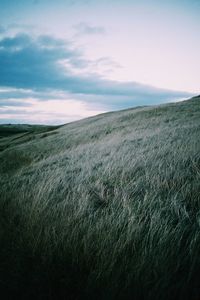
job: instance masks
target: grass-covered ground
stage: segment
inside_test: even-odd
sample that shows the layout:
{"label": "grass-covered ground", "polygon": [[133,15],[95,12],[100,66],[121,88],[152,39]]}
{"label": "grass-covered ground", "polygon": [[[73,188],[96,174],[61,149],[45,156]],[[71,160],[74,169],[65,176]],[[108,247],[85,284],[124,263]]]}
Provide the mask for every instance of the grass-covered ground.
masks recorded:
{"label": "grass-covered ground", "polygon": [[34,125],[30,125],[22,124],[18,125],[10,124],[2,124],[4,125],[0,125],[0,151],[2,151],[8,147],[23,143],[34,139],[36,134],[41,133],[46,133],[50,131],[52,131],[60,127],[58,126],[54,126]]}
{"label": "grass-covered ground", "polygon": [[[200,300],[200,96],[187,101],[159,106],[138,108],[100,115],[57,128],[35,129],[1,135],[0,145],[0,299],[98,299],[169,300],[178,299]],[[0,127],[1,132],[6,130]]]}

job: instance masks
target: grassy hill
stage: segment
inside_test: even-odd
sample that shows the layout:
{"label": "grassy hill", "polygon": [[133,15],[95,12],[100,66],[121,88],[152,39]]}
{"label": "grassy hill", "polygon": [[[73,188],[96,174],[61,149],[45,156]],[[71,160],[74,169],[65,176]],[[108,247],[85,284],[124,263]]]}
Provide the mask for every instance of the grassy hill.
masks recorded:
{"label": "grassy hill", "polygon": [[200,96],[187,101],[151,107],[144,107],[103,114],[59,127],[16,127],[9,131],[5,126],[0,127],[0,240],[0,293],[2,299],[128,299],[140,300],[185,299],[200,300],[200,118]]}
{"label": "grassy hill", "polygon": [[2,124],[4,125],[0,125],[0,151],[2,151],[10,146],[14,146],[15,145],[23,143],[21,142],[26,142],[34,139],[36,134],[40,133],[44,133],[47,134],[47,132],[52,131],[55,129],[59,128],[59,126],[55,126],[35,125],[22,124],[18,125],[8,124]]}

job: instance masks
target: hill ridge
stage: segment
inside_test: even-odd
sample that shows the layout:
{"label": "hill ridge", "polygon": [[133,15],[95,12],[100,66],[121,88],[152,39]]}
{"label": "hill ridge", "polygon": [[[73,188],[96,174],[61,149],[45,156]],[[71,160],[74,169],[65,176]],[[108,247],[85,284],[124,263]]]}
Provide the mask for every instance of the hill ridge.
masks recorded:
{"label": "hill ridge", "polygon": [[11,299],[19,298],[24,299],[95,299],[177,300],[198,299],[200,294],[199,282],[200,270],[199,252],[200,248],[199,218],[200,204],[200,139],[200,98],[196,97],[186,101],[147,108],[128,110],[104,114],[67,124],[52,130],[13,134],[0,139],[0,209],[0,236],[2,244],[0,251],[0,291]]}

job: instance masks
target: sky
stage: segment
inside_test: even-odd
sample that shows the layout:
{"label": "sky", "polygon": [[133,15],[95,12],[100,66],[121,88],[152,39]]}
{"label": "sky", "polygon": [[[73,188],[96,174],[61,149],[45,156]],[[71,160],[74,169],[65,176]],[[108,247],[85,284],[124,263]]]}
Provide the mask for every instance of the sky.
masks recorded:
{"label": "sky", "polygon": [[0,123],[58,124],[62,124],[108,111],[118,110],[136,106],[151,105],[184,100],[200,93],[200,0],[94,0],[0,0]]}

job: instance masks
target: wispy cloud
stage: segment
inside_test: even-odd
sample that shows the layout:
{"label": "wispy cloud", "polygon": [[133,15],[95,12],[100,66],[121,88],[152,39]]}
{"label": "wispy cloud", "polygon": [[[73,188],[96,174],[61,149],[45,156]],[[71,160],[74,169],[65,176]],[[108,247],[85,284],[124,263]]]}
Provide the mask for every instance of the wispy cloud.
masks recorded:
{"label": "wispy cloud", "polygon": [[[28,34],[21,33],[14,36],[3,37],[0,41],[0,114],[4,115],[3,119],[9,119],[14,113],[22,116],[26,119],[25,113],[30,117],[31,109],[37,105],[45,105],[43,111],[49,111],[44,101],[50,105],[49,99],[53,103],[57,102],[60,105],[69,110],[69,106],[62,104],[73,101],[73,107],[76,107],[75,102],[79,103],[81,108],[79,113],[71,113],[78,118],[85,116],[90,115],[91,111],[90,107],[96,105],[97,109],[92,110],[93,114],[107,110],[130,107],[136,105],[140,105],[165,102],[182,98],[189,96],[189,94],[182,92],[178,92],[160,89],[135,82],[122,82],[106,79],[98,74],[96,71],[98,64],[104,64],[112,66],[115,63],[107,57],[100,58],[96,61],[90,61],[84,58],[83,54],[79,50],[75,49],[69,41],[58,39],[45,35],[34,37]],[[40,115],[47,119],[41,111],[35,108],[32,112],[40,111]],[[59,111],[60,123],[63,119],[63,115]],[[74,71],[78,69],[83,71],[80,74]],[[54,111],[50,111],[47,115],[52,115]],[[80,113],[83,108],[84,114]],[[56,106],[53,106],[55,110],[56,115]],[[88,65],[90,69],[88,73]],[[51,124],[53,118],[51,116]]]}
{"label": "wispy cloud", "polygon": [[106,31],[104,27],[100,26],[96,26],[83,22],[81,22],[77,24],[72,27],[77,31],[75,32],[79,35],[91,35],[102,34],[106,34]]}
{"label": "wispy cloud", "polygon": [[14,37],[7,37],[0,40],[0,86],[6,86],[27,89],[39,90],[46,89],[63,90],[71,93],[78,94],[116,95],[129,96],[135,97],[138,96],[162,97],[181,97],[185,94],[182,92],[175,92],[159,89],[134,82],[122,82],[107,80],[100,76],[92,74],[78,75],[73,74],[73,67],[85,68],[90,62],[84,59],[80,52],[72,48],[66,42],[47,36],[41,36],[37,38],[33,38],[26,34],[22,34]]}
{"label": "wispy cloud", "polygon": [[78,100],[74,100],[69,98],[67,101],[59,99],[43,101],[39,99],[34,98],[30,98],[25,101],[21,101],[20,106],[14,103],[13,100],[9,100],[10,107],[5,102],[0,108],[0,113],[1,117],[0,119],[0,123],[22,123],[45,124],[60,124],[69,122],[80,119],[101,113],[106,111],[99,107],[93,106]]}

